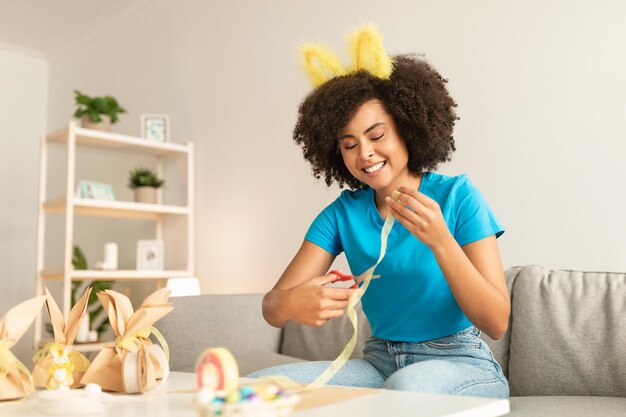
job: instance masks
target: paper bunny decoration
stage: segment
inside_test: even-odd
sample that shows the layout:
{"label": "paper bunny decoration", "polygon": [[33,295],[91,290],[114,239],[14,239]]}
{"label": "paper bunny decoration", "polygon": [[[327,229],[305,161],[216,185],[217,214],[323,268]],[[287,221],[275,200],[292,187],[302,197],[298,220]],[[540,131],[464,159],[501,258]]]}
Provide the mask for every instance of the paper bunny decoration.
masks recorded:
{"label": "paper bunny decoration", "polygon": [[[82,318],[85,316],[91,289],[89,287],[72,308],[66,322],[57,304],[47,288],[45,288],[47,310],[50,318],[54,334],[54,342],[49,343],[36,353],[33,358],[35,365],[33,372],[33,380],[36,387],[42,387],[50,389],[74,388],[80,386],[80,381],[90,364],[89,360],[81,353],[72,347]],[[61,381],[61,366],[67,374]],[[60,363],[65,357],[67,362]]]}
{"label": "paper bunny decoration", "polygon": [[45,300],[45,296],[39,296],[21,303],[9,310],[0,321],[0,400],[9,400],[20,399],[31,393],[34,389],[31,375],[28,369],[13,354],[10,349],[25,333],[39,312]]}
{"label": "paper bunny decoration", "polygon": [[[105,390],[117,392],[134,393],[142,393],[153,387],[158,379],[166,379],[169,374],[169,355],[167,344],[161,334],[152,324],[173,310],[173,305],[168,302],[170,291],[165,287],[148,296],[139,309],[134,312],[129,299],[123,294],[110,290],[101,291],[97,295],[108,314],[109,320],[116,337],[116,342],[103,347],[82,379],[82,384],[97,383]],[[149,337],[150,333],[156,337],[161,346],[153,344]]]}

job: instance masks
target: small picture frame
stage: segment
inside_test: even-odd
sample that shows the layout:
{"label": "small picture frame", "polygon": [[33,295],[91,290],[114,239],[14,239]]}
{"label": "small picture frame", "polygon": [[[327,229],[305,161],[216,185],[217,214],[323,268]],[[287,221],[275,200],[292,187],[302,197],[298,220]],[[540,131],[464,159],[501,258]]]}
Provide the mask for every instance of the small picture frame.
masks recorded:
{"label": "small picture frame", "polygon": [[115,197],[112,185],[108,184],[100,183],[92,181],[82,180],[78,183],[75,194],[77,198],[111,201],[115,201]]}
{"label": "small picture frame", "polygon": [[137,245],[137,250],[136,269],[146,271],[160,271],[164,269],[164,244],[162,240],[138,240]]}
{"label": "small picture frame", "polygon": [[170,142],[170,133],[171,127],[168,115],[148,114],[141,114],[141,136],[149,140],[160,142]]}

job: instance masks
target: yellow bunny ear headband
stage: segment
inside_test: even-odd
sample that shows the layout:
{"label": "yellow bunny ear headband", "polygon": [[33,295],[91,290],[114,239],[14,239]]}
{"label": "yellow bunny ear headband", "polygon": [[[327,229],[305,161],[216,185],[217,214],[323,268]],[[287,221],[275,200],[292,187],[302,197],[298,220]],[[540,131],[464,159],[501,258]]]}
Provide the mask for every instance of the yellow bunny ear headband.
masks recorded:
{"label": "yellow bunny ear headband", "polygon": [[383,79],[389,79],[393,70],[392,60],[385,52],[382,45],[382,36],[371,23],[355,30],[349,37],[349,49],[353,64],[344,69],[339,58],[325,46],[317,44],[307,44],[299,48],[303,58],[303,65],[315,89],[334,77],[363,70],[376,77]]}

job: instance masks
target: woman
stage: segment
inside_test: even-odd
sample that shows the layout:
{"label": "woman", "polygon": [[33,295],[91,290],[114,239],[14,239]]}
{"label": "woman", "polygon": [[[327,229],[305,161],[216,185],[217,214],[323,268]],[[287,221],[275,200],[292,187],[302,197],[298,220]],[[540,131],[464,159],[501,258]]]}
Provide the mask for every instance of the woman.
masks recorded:
{"label": "woman", "polygon": [[[351,359],[328,383],[437,393],[506,398],[509,394],[507,381],[487,345],[478,338],[481,330],[496,340],[504,334],[508,325],[510,304],[496,239],[504,232],[482,195],[465,176],[448,177],[433,172],[438,164],[449,160],[455,148],[452,134],[456,116],[453,108],[457,106],[445,88],[446,81],[429,64],[415,56],[403,55],[394,58],[388,75],[358,68],[325,81],[310,93],[301,104],[293,139],[300,145],[317,178],[323,176],[328,186],[334,182],[350,187],[319,214],[310,227],[301,247],[274,287],[263,299],[263,314],[268,323],[279,328],[291,320],[305,325],[320,326],[330,320],[341,316],[354,289],[330,288],[324,286],[338,279],[337,274],[327,272],[337,255],[344,251],[353,274],[360,275],[375,263],[380,251],[380,233],[385,217],[390,213],[397,222],[389,234],[386,255],[374,272],[382,278],[372,280],[361,300],[372,329],[372,337],[365,343],[363,359]],[[310,382],[328,366],[329,362],[311,362],[280,366],[254,373],[252,377],[281,374],[302,382]],[[391,198],[393,190],[399,191],[398,202]]]}

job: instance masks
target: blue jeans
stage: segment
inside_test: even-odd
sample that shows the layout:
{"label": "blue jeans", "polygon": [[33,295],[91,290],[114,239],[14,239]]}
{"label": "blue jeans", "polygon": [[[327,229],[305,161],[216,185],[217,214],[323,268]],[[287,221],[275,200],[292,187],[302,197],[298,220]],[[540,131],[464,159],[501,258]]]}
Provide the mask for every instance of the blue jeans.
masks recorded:
{"label": "blue jeans", "polygon": [[[507,398],[509,394],[508,383],[500,367],[486,343],[479,338],[480,331],[472,326],[460,332],[440,338],[418,343],[393,342],[373,337],[367,340],[364,347],[363,359],[351,359],[334,375],[328,384],[360,387],[379,388],[441,394],[499,398]],[[273,375],[284,375],[295,381],[305,384],[310,383],[328,367],[330,361],[314,361],[277,366],[251,373],[248,377],[256,378]]]}

